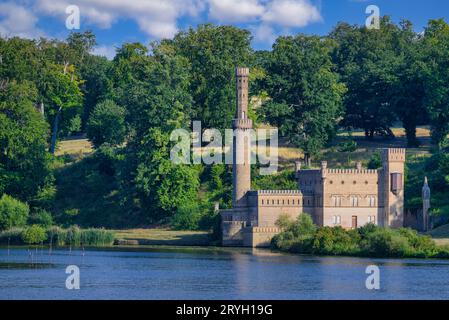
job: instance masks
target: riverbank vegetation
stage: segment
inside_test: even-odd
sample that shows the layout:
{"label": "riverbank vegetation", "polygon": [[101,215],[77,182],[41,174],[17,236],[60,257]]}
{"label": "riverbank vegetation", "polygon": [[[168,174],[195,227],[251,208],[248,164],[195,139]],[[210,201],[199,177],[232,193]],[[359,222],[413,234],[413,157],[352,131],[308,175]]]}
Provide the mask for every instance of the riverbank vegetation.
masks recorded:
{"label": "riverbank vegetation", "polygon": [[277,222],[278,227],[282,229],[281,233],[275,236],[272,240],[272,247],[281,251],[295,253],[321,255],[329,255],[392,258],[440,258],[449,259],[449,246],[445,247],[439,246],[428,236],[420,235],[414,230],[405,228],[397,229],[382,228],[372,224],[368,224],[357,229],[351,230],[346,230],[340,227],[316,227],[308,214],[302,214],[294,221],[289,219],[288,216],[281,216]]}
{"label": "riverbank vegetation", "polygon": [[38,225],[33,225],[23,228],[14,228],[0,232],[0,245],[41,245],[64,246],[73,246],[77,247],[86,246],[111,246],[116,238],[114,232],[108,230],[91,228],[85,229],[81,229],[75,226],[65,229],[58,227],[49,227],[45,228]]}
{"label": "riverbank vegetation", "polygon": [[[215,240],[219,239],[220,219],[214,203],[221,208],[230,208],[232,195],[232,171],[230,165],[174,164],[170,159],[170,152],[176,142],[169,139],[174,129],[190,129],[194,120],[201,121],[202,129],[215,128],[222,130],[229,128],[235,113],[235,66],[250,66],[250,115],[256,127],[275,126],[279,128],[281,148],[294,150],[291,154],[302,157],[311,167],[321,159],[339,155],[339,163],[352,163],[356,155],[367,164],[372,151],[356,150],[363,144],[351,135],[361,131],[368,141],[395,141],[395,124],[405,128],[405,144],[417,152],[433,152],[433,156],[421,164],[412,162],[407,170],[406,197],[409,208],[416,208],[424,175],[429,175],[430,186],[435,192],[432,201],[433,212],[448,216],[449,184],[447,162],[449,105],[448,74],[449,25],[443,20],[430,20],[423,33],[416,33],[410,22],[395,23],[388,17],[382,17],[380,30],[369,30],[362,26],[340,23],[325,37],[301,34],[277,38],[271,51],[256,51],[251,47],[252,36],[250,31],[231,26],[203,25],[178,32],[173,38],[154,42],[150,46],[140,43],[123,43],[112,60],[91,54],[97,43],[93,32],[71,33],[66,40],[44,39],[0,38],[0,231],[35,226],[25,238],[30,242],[43,237],[40,227],[47,231],[54,225],[69,231],[74,225],[84,228],[141,228],[165,226],[173,229],[214,231]],[[259,176],[257,163],[252,170],[253,189],[296,189],[292,163],[286,164],[280,152],[281,173],[269,176]],[[86,136],[92,144],[89,155],[56,153],[60,140]],[[424,151],[418,147],[424,142],[416,133],[417,125],[430,128],[429,148]],[[337,144],[338,133],[350,132]]]}

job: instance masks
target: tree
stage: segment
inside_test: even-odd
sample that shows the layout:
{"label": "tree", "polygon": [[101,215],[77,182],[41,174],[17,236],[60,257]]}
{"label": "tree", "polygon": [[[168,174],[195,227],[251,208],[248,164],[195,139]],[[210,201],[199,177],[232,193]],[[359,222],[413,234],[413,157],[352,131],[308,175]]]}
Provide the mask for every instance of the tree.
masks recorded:
{"label": "tree", "polygon": [[266,121],[278,126],[281,132],[288,140],[304,150],[306,161],[310,165],[310,158],[318,153],[325,144],[330,141],[335,133],[338,120],[342,113],[342,98],[345,91],[344,85],[339,82],[338,76],[333,70],[334,66],[331,60],[329,43],[318,37],[312,36],[299,35],[278,38],[273,46],[273,50],[267,68],[266,89],[272,100],[266,103],[259,111],[261,115]]}
{"label": "tree", "polygon": [[172,145],[169,139],[172,130],[189,126],[189,111],[191,107],[192,100],[189,92],[188,62],[185,58],[175,55],[169,46],[155,44],[153,48],[153,55],[147,55],[147,49],[139,44],[126,44],[118,51],[113,63],[113,74],[116,99],[127,109],[127,123],[131,132],[125,151],[127,156],[121,175],[124,198],[129,201],[138,202],[138,208],[143,214],[142,220],[152,222],[169,221],[171,216],[182,206],[196,201],[199,184],[199,173],[197,168],[186,165],[176,165],[170,161],[170,149]]}
{"label": "tree", "polygon": [[0,230],[4,230],[9,229],[13,227],[21,227],[26,224],[29,213],[29,208],[27,204],[20,201],[4,193],[0,200]]}
{"label": "tree", "polygon": [[428,119],[428,113],[425,104],[425,85],[426,81],[425,77],[426,71],[426,67],[425,62],[426,58],[423,54],[422,37],[416,34],[413,30],[412,24],[408,21],[401,21],[400,28],[393,38],[394,44],[394,49],[399,59],[395,73],[396,75],[396,80],[391,87],[391,105],[398,117],[402,122],[405,129],[408,147],[415,147],[420,144],[416,136],[416,128],[418,124],[424,124]]}
{"label": "tree", "polygon": [[23,200],[29,200],[33,198],[44,188],[52,182],[53,177],[50,168],[50,158],[46,151],[48,132],[48,125],[33,104],[37,95],[36,88],[29,82],[18,84],[12,81],[4,90],[0,90],[0,194],[5,193]]}
{"label": "tree", "polygon": [[163,132],[159,129],[150,129],[142,142],[142,148],[139,148],[137,156],[138,165],[136,169],[135,184],[142,200],[146,207],[155,209],[150,218],[154,221],[167,218],[174,214],[178,209],[186,204],[193,203],[197,200],[197,194],[199,187],[199,174],[197,169],[189,165],[182,165],[174,164],[170,159],[170,147],[169,134]]}
{"label": "tree", "polygon": [[90,116],[87,129],[87,136],[97,148],[104,143],[107,143],[111,145],[119,145],[124,142],[126,133],[125,114],[125,108],[118,106],[111,100],[106,100],[97,104],[97,105]]}
{"label": "tree", "polygon": [[44,72],[46,92],[45,93],[48,100],[52,107],[50,115],[53,117],[53,127],[50,148],[50,153],[54,154],[55,150],[59,127],[60,116],[63,111],[74,107],[81,106],[82,102],[82,94],[80,90],[80,85],[82,81],[78,80],[73,65],[65,66],[63,67],[52,63]]}
{"label": "tree", "polygon": [[198,26],[196,30],[192,28],[185,32],[180,32],[171,40],[163,41],[163,45],[173,48],[176,54],[186,58],[190,64],[191,69],[189,73],[190,89],[194,101],[193,107],[189,115],[193,119],[202,121],[203,128],[215,128],[220,129],[229,128],[231,121],[235,114],[235,66],[251,66],[253,52],[251,48],[251,35],[249,31],[230,26],[216,26],[207,24]]}
{"label": "tree", "polygon": [[393,84],[398,82],[396,74],[397,66],[401,61],[395,53],[393,40],[399,30],[392,22],[388,16],[381,18],[380,29],[369,29],[365,27],[353,26],[343,23],[338,24],[329,37],[335,41],[335,46],[332,52],[333,61],[337,65],[337,70],[348,89],[344,99],[345,113],[343,124],[347,127],[364,129],[366,138],[373,138],[375,134],[386,135],[392,137],[393,133],[390,128],[395,118],[395,114],[391,104],[391,88]]}
{"label": "tree", "polygon": [[425,30],[423,44],[425,51],[425,58],[427,69],[425,85],[426,98],[425,102],[427,106],[431,122],[433,141],[441,148],[447,144],[447,136],[449,133],[449,88],[447,84],[449,83],[449,56],[447,52],[449,45],[449,25],[442,19],[438,20],[431,20]]}

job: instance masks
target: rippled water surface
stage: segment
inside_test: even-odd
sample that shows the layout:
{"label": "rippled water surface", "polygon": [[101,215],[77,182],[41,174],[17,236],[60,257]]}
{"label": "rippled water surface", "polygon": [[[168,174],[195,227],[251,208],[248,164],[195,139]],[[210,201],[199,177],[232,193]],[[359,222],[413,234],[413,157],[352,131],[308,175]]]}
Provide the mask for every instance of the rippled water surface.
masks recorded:
{"label": "rippled water surface", "polygon": [[[0,248],[0,299],[449,299],[449,260],[406,260],[300,256],[274,253],[267,250],[204,248],[147,247],[127,248],[73,250],[65,249],[51,251],[47,248],[32,249],[20,248]],[[380,268],[381,290],[366,290],[366,266],[375,264]],[[67,276],[65,272],[67,265],[77,265],[80,269],[81,290],[68,290],[65,286]]]}

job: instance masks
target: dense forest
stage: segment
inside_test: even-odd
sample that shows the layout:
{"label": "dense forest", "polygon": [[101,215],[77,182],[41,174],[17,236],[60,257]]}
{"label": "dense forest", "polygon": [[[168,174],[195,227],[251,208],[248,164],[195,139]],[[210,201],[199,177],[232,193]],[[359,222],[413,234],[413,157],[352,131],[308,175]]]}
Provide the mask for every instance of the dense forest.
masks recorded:
{"label": "dense forest", "polygon": [[[126,43],[117,49],[113,60],[91,54],[97,40],[92,32],[73,33],[64,41],[49,39],[0,38],[0,204],[0,230],[29,224],[117,228],[165,224],[177,229],[211,229],[219,223],[213,204],[218,201],[221,207],[229,207],[231,198],[231,167],[224,165],[178,165],[170,162],[170,133],[177,128],[190,128],[192,120],[200,120],[203,128],[228,129],[235,112],[235,66],[251,67],[250,95],[263,103],[250,114],[256,125],[267,124],[278,127],[284,143],[302,149],[308,166],[331,143],[340,129],[362,129],[367,140],[379,136],[393,139],[392,126],[399,121],[405,129],[408,147],[418,147],[420,142],[416,134],[417,126],[430,125],[433,145],[432,157],[414,161],[407,174],[409,180],[408,206],[418,206],[422,174],[432,174],[431,186],[436,196],[435,210],[449,215],[449,141],[449,26],[444,20],[431,20],[422,33],[416,33],[408,20],[395,25],[389,17],[383,17],[378,30],[340,22],[327,36],[299,35],[278,37],[270,51],[255,51],[251,45],[252,36],[249,31],[230,26],[201,25],[178,33],[175,37],[149,44]],[[56,156],[55,151],[61,140],[74,135],[87,135],[94,147],[93,154],[78,157]],[[259,176],[254,169],[254,188],[290,189],[295,187],[294,176],[288,169],[274,176]],[[420,175],[413,175],[412,168],[419,170]]]}

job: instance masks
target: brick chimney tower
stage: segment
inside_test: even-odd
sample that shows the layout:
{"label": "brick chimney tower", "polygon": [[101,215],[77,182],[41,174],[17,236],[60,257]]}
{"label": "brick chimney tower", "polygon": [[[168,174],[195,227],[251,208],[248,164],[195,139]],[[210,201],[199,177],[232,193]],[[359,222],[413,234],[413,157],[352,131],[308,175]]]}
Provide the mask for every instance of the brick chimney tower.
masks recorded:
{"label": "brick chimney tower", "polygon": [[236,115],[233,124],[234,135],[233,140],[233,207],[246,207],[247,205],[246,193],[251,189],[251,168],[250,164],[251,158],[251,137],[250,132],[252,128],[252,120],[248,118],[248,83],[249,69],[238,67],[236,70],[236,82],[237,102]]}

